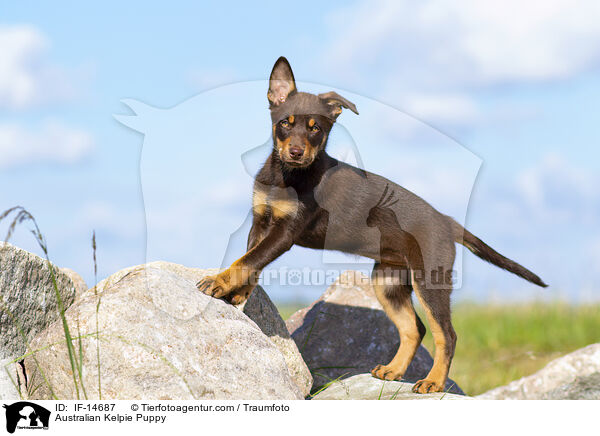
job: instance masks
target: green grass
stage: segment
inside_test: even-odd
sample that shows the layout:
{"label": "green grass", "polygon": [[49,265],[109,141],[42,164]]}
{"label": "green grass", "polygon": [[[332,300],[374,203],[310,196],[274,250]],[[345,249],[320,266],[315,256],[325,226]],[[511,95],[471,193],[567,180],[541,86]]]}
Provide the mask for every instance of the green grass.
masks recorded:
{"label": "green grass", "polygon": [[[449,376],[469,395],[477,395],[495,387],[504,385],[515,379],[534,373],[555,358],[590,344],[600,342],[600,304],[576,306],[558,302],[552,303],[532,303],[507,305],[472,303],[457,303],[453,309],[453,321],[458,337],[457,348]],[[284,320],[301,306],[288,304],[279,308]],[[433,340],[429,330],[423,342],[427,350],[433,351]],[[426,324],[422,311],[418,309],[419,314]]]}
{"label": "green grass", "polygon": [[[453,321],[458,337],[457,348],[449,376],[469,395],[476,395],[524,376],[534,373],[555,358],[591,344],[600,342],[600,304],[575,306],[557,302],[555,303],[535,303],[507,305],[489,305],[466,303],[457,304],[453,311]],[[433,350],[433,339],[428,333],[424,340],[424,344],[429,350]]]}
{"label": "green grass", "polygon": [[285,304],[277,304],[277,309],[278,309],[281,316],[284,320],[287,320],[292,314],[298,310],[308,306],[309,304],[304,305],[300,303],[287,303]]}

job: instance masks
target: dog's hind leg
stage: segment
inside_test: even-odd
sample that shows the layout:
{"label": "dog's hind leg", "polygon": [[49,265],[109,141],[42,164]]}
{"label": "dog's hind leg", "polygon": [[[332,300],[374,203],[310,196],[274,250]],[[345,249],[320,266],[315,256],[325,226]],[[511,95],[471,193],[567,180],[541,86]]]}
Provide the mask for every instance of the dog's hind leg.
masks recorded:
{"label": "dog's hind leg", "polygon": [[[419,380],[413,387],[413,391],[419,393],[440,392],[444,390],[450,366],[455,350],[457,337],[451,322],[450,299],[452,289],[451,276],[441,273],[442,270],[446,272],[452,271],[454,256],[452,251],[444,261],[438,257],[436,263],[426,262],[427,268],[420,271],[424,273],[429,272],[429,276],[416,278],[416,274],[413,269],[413,281],[415,292],[426,313],[428,321],[433,337],[435,345],[434,364],[427,376],[423,380]],[[440,275],[440,279],[433,280],[436,273]]]}
{"label": "dog's hind leg", "polygon": [[408,368],[425,333],[425,327],[414,310],[412,302],[412,287],[410,283],[410,271],[407,266],[401,267],[378,263],[373,267],[372,283],[377,297],[388,316],[396,326],[399,332],[400,340],[400,346],[394,358],[386,365],[377,365],[371,372],[374,377],[385,380],[400,380]]}

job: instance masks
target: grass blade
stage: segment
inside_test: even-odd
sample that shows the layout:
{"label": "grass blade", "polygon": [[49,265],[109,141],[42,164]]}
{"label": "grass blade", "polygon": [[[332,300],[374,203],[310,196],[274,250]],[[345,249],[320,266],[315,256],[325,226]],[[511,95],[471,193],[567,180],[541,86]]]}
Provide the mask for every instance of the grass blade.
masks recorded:
{"label": "grass blade", "polygon": [[[95,230],[93,231],[92,240],[93,263],[94,265],[94,293],[98,300],[97,300],[95,317],[96,325],[96,331],[99,332],[99,310],[101,301],[101,297],[98,293],[97,286],[98,282],[97,275],[97,258],[96,254],[97,250]],[[97,340],[97,345],[96,349],[98,381],[98,390],[99,400],[102,400],[101,379],[100,356],[100,340],[98,335]]]}

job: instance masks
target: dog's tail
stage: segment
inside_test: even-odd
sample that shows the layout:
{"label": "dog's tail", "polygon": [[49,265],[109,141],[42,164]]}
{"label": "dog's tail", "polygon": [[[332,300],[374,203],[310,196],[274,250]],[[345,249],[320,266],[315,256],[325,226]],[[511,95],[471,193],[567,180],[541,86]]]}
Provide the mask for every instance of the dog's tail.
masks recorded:
{"label": "dog's tail", "polygon": [[549,286],[543,282],[541,278],[521,265],[507,258],[496,251],[471,233],[453,219],[451,217],[450,220],[453,230],[455,242],[462,244],[477,256],[484,260],[510,272],[524,279],[541,287]]}

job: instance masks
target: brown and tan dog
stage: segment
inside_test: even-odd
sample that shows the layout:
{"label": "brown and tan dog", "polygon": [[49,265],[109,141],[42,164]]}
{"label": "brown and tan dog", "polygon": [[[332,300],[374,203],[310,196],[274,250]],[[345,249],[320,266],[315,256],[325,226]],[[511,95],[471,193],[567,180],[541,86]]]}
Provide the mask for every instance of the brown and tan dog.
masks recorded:
{"label": "brown and tan dog", "polygon": [[204,278],[197,285],[202,292],[238,304],[246,300],[254,288],[262,269],[296,244],[307,248],[337,250],[375,259],[372,281],[376,294],[386,313],[398,328],[401,341],[396,356],[386,365],[377,365],[372,372],[373,376],[387,380],[401,380],[425,333],[425,327],[414,310],[411,295],[414,290],[425,311],[435,342],[434,365],[426,378],[417,382],[413,390],[419,393],[443,391],[456,344],[456,335],[451,323],[450,302],[453,281],[452,270],[455,258],[455,243],[462,244],[479,257],[542,287],[546,286],[538,276],[515,262],[501,255],[465,229],[453,219],[440,213],[418,196],[381,176],[350,166],[329,156],[325,150],[329,133],[343,107],[358,114],[355,105],[334,92],[316,95],[297,91],[293,73],[287,60],[281,56],[275,64],[270,77],[268,96],[272,121],[273,151],[256,177],[253,198],[253,223],[249,234],[247,253],[218,275]]}

